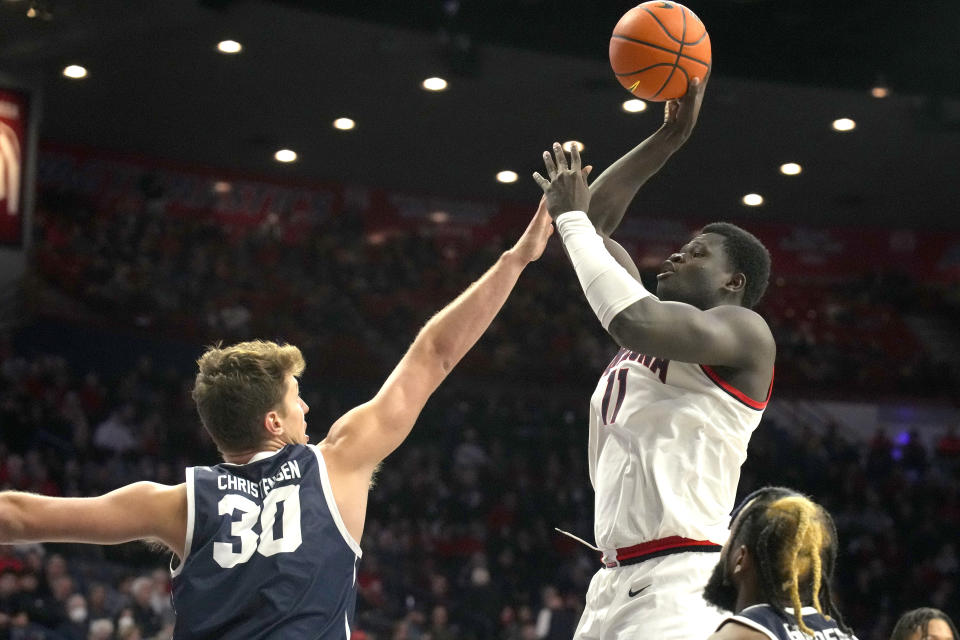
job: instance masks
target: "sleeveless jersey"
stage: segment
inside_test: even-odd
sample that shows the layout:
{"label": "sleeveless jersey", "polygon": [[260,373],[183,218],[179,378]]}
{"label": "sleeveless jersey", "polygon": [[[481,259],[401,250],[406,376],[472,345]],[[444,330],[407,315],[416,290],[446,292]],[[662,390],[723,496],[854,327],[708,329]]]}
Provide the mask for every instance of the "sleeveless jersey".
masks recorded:
{"label": "sleeveless jersey", "polygon": [[360,547],[347,531],[336,505],[322,454],[314,445],[289,445],[278,451],[257,453],[246,465],[224,463],[211,467],[186,468],[188,510],[185,558],[178,566],[171,565],[173,580],[173,602],[177,615],[174,639],[221,639],[348,640],[356,599],[356,564],[361,555]]}
{"label": "sleeveless jersey", "polygon": [[617,555],[613,550],[673,536],[722,544],[727,538],[730,512],[734,504],[741,466],[745,459],[750,435],[758,425],[767,400],[758,403],[724,381],[709,366],[649,357],[622,348],[605,370],[591,399],[588,452],[590,477],[595,491],[595,539],[606,560]]}
{"label": "sleeveless jersey", "polygon": [[811,607],[802,608],[801,613],[804,623],[815,632],[813,636],[807,635],[800,631],[793,617],[793,609],[789,608],[784,609],[791,615],[786,618],[779,614],[770,606],[766,604],[760,604],[745,608],[740,613],[725,619],[718,629],[729,622],[736,622],[766,635],[771,640],[808,640],[812,638],[816,640],[857,640],[856,636],[843,632],[834,620],[828,619]]}

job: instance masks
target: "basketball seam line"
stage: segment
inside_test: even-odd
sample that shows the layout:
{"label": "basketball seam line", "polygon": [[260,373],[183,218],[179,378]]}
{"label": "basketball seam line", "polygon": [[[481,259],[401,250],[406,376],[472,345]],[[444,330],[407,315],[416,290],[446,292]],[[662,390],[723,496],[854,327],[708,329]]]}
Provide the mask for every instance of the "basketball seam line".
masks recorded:
{"label": "basketball seam line", "polygon": [[[678,53],[670,49],[644,41],[613,33],[612,38],[623,39],[627,41],[640,44],[663,51],[671,53]],[[710,64],[702,60],[686,54],[680,53],[679,55],[684,58],[701,64],[709,68]],[[630,75],[625,73],[622,74],[618,73],[615,75]]]}
{"label": "basketball seam line", "polygon": [[[697,40],[693,42],[687,43],[683,41],[685,34],[685,28],[680,40],[672,35],[665,25],[660,21],[656,14],[646,7],[643,7],[644,11],[648,13],[655,20],[670,39],[682,45],[691,45],[698,44],[707,34],[706,29],[703,35]],[[684,24],[685,22],[685,13],[684,15]]]}
{"label": "basketball seam line", "polygon": [[614,74],[618,76],[626,76],[633,75],[647,71],[654,68],[659,67],[668,66],[666,67],[675,66],[671,63],[657,63],[652,65],[629,73],[621,74]]}
{"label": "basketball seam line", "polygon": [[680,7],[682,19],[682,30],[679,50],[677,52],[677,56],[673,64],[673,68],[662,85],[652,97],[655,98],[660,95],[660,94],[669,83],[676,71],[684,46],[683,41],[685,40],[686,26],[686,12],[685,7]]}

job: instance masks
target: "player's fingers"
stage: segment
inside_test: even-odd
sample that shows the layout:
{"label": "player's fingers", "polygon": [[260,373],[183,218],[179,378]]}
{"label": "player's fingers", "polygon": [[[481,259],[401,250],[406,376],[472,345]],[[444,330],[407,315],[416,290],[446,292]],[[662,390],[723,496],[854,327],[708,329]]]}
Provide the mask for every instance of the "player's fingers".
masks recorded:
{"label": "player's fingers", "polygon": [[541,176],[538,172],[534,172],[533,177],[539,186],[545,191],[549,188],[550,182]]}
{"label": "player's fingers", "polygon": [[556,142],[553,145],[553,150],[556,164],[558,171],[562,171],[567,169],[567,162],[565,153],[560,143]]}
{"label": "player's fingers", "polygon": [[664,121],[667,123],[671,123],[675,121],[677,112],[677,108],[678,104],[676,100],[670,100],[666,102],[665,107]]}
{"label": "player's fingers", "polygon": [[702,96],[704,90],[705,84],[704,80],[698,77],[693,77],[690,81],[688,91],[686,95],[681,99],[685,102],[693,102]]}
{"label": "player's fingers", "polygon": [[570,154],[571,158],[570,165],[570,170],[578,172],[581,170],[581,159],[578,146],[577,144],[572,144]]}
{"label": "player's fingers", "polygon": [[553,157],[549,151],[544,151],[543,154],[544,163],[549,177],[552,180],[556,178],[557,172],[557,168],[554,162]]}

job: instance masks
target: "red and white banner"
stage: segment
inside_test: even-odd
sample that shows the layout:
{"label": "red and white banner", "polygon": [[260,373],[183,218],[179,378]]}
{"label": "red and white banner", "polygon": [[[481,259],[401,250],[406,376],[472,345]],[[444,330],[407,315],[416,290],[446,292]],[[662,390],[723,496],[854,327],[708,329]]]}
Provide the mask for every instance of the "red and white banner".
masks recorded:
{"label": "red and white banner", "polygon": [[22,245],[22,240],[25,188],[26,188],[24,175],[28,164],[29,148],[27,142],[27,134],[29,123],[29,98],[26,94],[8,89],[0,88],[0,245]]}

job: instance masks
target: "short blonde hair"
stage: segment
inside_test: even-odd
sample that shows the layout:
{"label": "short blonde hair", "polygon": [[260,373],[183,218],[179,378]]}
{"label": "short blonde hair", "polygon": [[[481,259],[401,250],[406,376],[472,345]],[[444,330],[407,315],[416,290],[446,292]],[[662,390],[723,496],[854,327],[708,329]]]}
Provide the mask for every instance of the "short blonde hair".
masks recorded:
{"label": "short blonde hair", "polygon": [[222,349],[220,345],[211,346],[197,361],[199,369],[192,393],[201,421],[221,453],[248,451],[259,446],[264,438],[262,423],[264,414],[279,407],[286,391],[287,375],[300,376],[305,368],[305,361],[299,349],[293,345],[258,340],[239,343]]}

